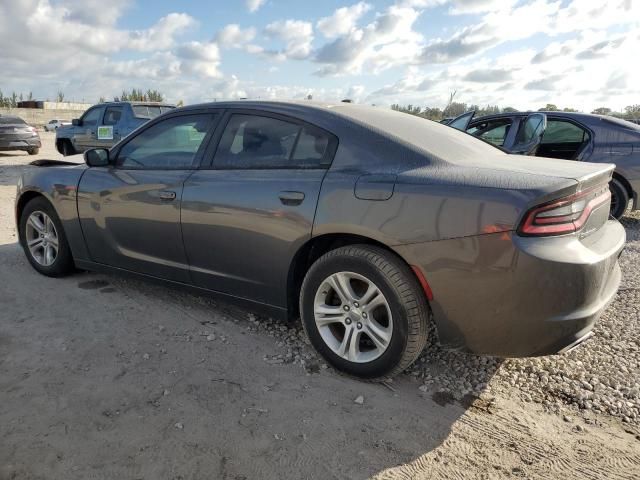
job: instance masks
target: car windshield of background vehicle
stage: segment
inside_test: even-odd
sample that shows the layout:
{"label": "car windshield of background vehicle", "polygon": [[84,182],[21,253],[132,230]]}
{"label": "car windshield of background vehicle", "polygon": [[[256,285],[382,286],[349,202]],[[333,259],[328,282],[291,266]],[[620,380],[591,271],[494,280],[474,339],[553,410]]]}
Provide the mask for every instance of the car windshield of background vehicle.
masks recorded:
{"label": "car windshield of background vehicle", "polygon": [[306,168],[320,168],[329,140],[325,134],[311,127],[306,127],[269,117],[236,114],[232,116],[227,125],[214,159],[214,167],[224,169],[263,169]]}
{"label": "car windshield of background vehicle", "polygon": [[20,124],[26,124],[26,122],[22,119],[18,117],[14,117],[2,116],[0,114],[0,125],[5,124],[3,125]]}
{"label": "car windshield of background vehicle", "polygon": [[118,154],[117,163],[118,167],[129,169],[171,169],[188,168],[192,166],[196,155],[207,133],[214,115],[204,114],[199,115],[188,115],[165,119],[145,130],[126,143]]}
{"label": "car windshield of background vehicle", "polygon": [[168,106],[146,105],[133,105],[132,107],[135,117],[138,118],[152,119],[162,114],[174,109],[176,107]]}
{"label": "car windshield of background vehicle", "polygon": [[614,117],[606,116],[601,117],[604,121],[626,129],[634,130],[640,132],[640,125],[621,119]]}

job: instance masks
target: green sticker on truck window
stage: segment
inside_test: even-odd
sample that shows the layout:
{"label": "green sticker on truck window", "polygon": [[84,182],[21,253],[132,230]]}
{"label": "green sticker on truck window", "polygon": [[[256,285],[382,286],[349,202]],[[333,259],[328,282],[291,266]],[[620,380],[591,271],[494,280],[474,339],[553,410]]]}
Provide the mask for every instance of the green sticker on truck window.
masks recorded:
{"label": "green sticker on truck window", "polygon": [[113,126],[99,126],[97,130],[97,136],[98,140],[112,140],[113,138]]}

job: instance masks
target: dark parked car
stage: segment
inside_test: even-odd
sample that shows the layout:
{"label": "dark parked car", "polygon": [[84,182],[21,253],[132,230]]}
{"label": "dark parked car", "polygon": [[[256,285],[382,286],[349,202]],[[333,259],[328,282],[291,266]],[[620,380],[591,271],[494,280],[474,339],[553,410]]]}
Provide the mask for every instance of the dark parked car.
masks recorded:
{"label": "dark parked car", "polygon": [[640,190],[640,126],[630,122],[612,117],[588,114],[555,111],[553,112],[528,112],[506,113],[475,118],[474,112],[468,112],[451,121],[448,125],[468,132],[512,153],[598,163],[616,163],[610,187],[612,195],[611,214],[618,219],[623,216],[631,198],[633,210],[640,208],[637,197]]}
{"label": "dark parked car", "polygon": [[354,375],[375,379],[392,375],[412,364],[425,345],[431,311],[441,344],[455,349],[505,356],[545,355],[568,350],[588,337],[598,316],[617,291],[621,275],[617,260],[626,239],[623,227],[609,216],[611,165],[567,162],[541,158],[534,164],[506,154],[491,145],[449,127],[390,110],[339,103],[326,105],[309,102],[225,102],[181,108],[153,119],[110,150],[96,149],[85,152],[85,164],[30,169],[19,180],[16,210],[20,241],[31,265],[44,275],[59,276],[80,269],[126,272],[217,293],[283,317],[300,318],[313,345],[334,367]]}
{"label": "dark parked car", "polygon": [[56,149],[65,156],[80,153],[90,148],[102,147],[109,148],[136,129],[151,119],[176,107],[172,105],[150,102],[108,102],[92,106],[78,119],[73,119],[72,124],[67,126],[63,125],[56,129]]}
{"label": "dark parked car", "polygon": [[0,115],[0,151],[25,151],[32,155],[37,155],[41,146],[41,141],[36,129],[28,124],[22,119],[16,116],[6,115]]}

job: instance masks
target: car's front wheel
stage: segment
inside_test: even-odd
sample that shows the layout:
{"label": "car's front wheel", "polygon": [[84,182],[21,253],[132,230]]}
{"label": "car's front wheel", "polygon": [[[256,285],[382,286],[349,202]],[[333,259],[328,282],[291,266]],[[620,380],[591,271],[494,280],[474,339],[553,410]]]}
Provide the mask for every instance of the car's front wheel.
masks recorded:
{"label": "car's front wheel", "polygon": [[70,156],[76,154],[76,152],[73,146],[69,140],[65,139],[61,141],[61,147],[60,149],[63,156]]}
{"label": "car's front wheel", "polygon": [[20,242],[27,257],[32,266],[39,272],[45,275],[54,277],[63,276],[72,272],[74,268],[74,264],[70,248],[61,222],[53,207],[45,198],[37,197],[28,202],[24,208],[20,218],[19,229]]}
{"label": "car's front wheel", "polygon": [[418,356],[426,344],[428,315],[429,309],[425,296],[413,273],[405,263],[394,254],[382,248],[366,245],[353,245],[332,250],[318,259],[309,270],[303,282],[300,300],[300,308],[303,325],[313,346],[335,368],[351,375],[369,379],[375,379],[393,376],[408,367]]}

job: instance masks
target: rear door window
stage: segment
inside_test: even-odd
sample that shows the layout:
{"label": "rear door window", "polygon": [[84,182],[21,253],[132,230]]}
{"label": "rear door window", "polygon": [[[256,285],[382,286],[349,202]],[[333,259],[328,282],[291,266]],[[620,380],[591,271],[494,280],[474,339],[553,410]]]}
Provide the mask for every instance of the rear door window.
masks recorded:
{"label": "rear door window", "polygon": [[583,149],[584,146],[589,142],[590,136],[587,130],[572,122],[560,119],[548,118],[547,122],[547,126],[536,154],[538,156],[565,159],[575,159]]}
{"label": "rear door window", "polygon": [[329,137],[319,129],[265,116],[241,114],[232,114],[225,128],[214,158],[214,167],[222,169],[277,169],[300,168],[322,168],[324,159],[330,142]]}
{"label": "rear door window", "polygon": [[511,119],[503,119],[490,121],[477,124],[467,130],[467,132],[488,142],[494,145],[502,147],[508,134],[512,124]]}

